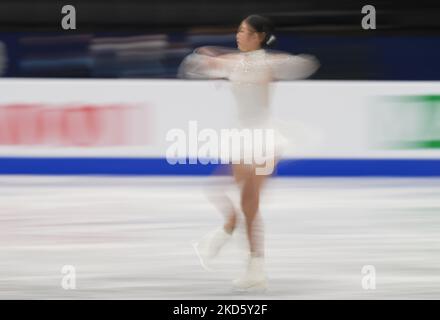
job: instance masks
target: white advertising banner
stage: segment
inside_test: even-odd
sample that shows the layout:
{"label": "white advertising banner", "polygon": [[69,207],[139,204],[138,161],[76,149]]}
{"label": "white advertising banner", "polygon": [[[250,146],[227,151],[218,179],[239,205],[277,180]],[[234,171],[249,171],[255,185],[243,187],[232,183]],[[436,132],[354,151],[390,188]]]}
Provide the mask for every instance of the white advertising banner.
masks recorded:
{"label": "white advertising banner", "polygon": [[[180,129],[189,133],[189,121],[196,121],[198,130],[229,128],[235,117],[235,106],[228,81],[134,80],[2,79],[0,83],[0,156],[17,157],[122,157],[147,157],[164,158],[171,142],[166,139],[167,133],[174,129]],[[440,158],[440,82],[375,82],[353,81],[293,81],[273,83],[271,107],[280,129],[288,137],[290,144],[283,155],[288,158]]]}

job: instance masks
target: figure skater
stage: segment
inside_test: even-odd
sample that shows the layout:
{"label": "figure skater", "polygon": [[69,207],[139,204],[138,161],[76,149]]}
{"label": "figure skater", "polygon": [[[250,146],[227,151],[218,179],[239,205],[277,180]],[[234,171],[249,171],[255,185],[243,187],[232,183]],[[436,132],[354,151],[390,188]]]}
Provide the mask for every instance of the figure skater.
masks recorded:
{"label": "figure skater", "polygon": [[[268,18],[258,15],[250,15],[240,23],[236,36],[238,50],[211,46],[198,48],[184,59],[179,69],[179,76],[194,79],[226,79],[230,81],[237,108],[236,127],[241,129],[248,128],[253,129],[257,128],[275,130],[275,143],[274,152],[265,161],[275,167],[285,144],[285,137],[277,130],[270,113],[269,105],[270,85],[271,81],[301,79],[306,78],[315,72],[319,66],[318,62],[312,55],[294,55],[271,49],[276,43],[273,24]],[[269,174],[258,174],[257,170],[261,162],[232,161],[232,173],[236,186],[239,191],[239,204],[234,204],[233,200],[226,194],[218,195],[216,203],[225,214],[226,218],[223,226],[215,230],[204,240],[197,244],[197,249],[203,265],[209,266],[209,262],[218,254],[221,249],[230,239],[236,227],[240,212],[244,215],[249,252],[248,257],[248,266],[244,275],[233,281],[233,287],[238,290],[267,289],[267,279],[264,267],[264,241],[262,220],[259,212],[260,194]],[[251,148],[262,147],[256,145],[267,143],[264,139],[253,139]]]}

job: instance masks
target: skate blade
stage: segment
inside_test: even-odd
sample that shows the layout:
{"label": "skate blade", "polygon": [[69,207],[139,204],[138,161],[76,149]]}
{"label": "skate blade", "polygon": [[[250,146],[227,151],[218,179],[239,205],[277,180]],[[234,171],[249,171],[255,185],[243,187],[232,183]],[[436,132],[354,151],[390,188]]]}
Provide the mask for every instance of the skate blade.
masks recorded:
{"label": "skate blade", "polygon": [[236,286],[235,284],[233,287],[233,291],[239,293],[263,293],[267,291],[267,285],[266,281],[262,281],[250,286],[244,287]]}
{"label": "skate blade", "polygon": [[208,266],[205,262],[205,260],[202,255],[200,249],[200,243],[193,240],[192,245],[195,251],[201,265],[205,270],[209,271],[213,271],[213,269]]}

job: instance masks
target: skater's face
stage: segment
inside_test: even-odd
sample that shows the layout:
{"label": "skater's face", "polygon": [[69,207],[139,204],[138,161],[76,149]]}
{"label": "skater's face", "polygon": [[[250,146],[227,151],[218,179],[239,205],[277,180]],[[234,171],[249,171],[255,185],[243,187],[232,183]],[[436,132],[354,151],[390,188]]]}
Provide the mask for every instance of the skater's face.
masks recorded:
{"label": "skater's face", "polygon": [[244,20],[240,25],[237,32],[236,37],[237,45],[239,50],[245,52],[256,50],[260,49],[265,36],[265,32],[257,32]]}

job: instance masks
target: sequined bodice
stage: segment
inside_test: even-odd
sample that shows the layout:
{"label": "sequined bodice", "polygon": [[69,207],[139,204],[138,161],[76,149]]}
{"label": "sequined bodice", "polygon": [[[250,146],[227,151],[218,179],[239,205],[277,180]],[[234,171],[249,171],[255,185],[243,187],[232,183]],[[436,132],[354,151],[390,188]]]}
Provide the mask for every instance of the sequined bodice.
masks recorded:
{"label": "sequined bodice", "polygon": [[[274,80],[289,80],[305,78],[312,74],[320,65],[313,56],[305,55],[294,55],[278,52],[277,54],[271,53],[264,49],[260,49],[249,52],[235,52],[230,55],[226,54],[221,54],[212,56],[208,54],[198,54],[198,50],[186,57],[179,69],[179,75],[191,78],[220,78],[230,80],[234,97],[237,105],[238,119],[241,124],[247,126],[257,126],[269,122],[270,82]],[[215,49],[210,48],[208,52],[215,52]]]}
{"label": "sequined bodice", "polygon": [[232,92],[235,98],[237,106],[237,113],[239,122],[244,125],[260,125],[268,120],[270,115],[269,110],[269,84],[271,80],[271,71],[270,67],[266,62],[264,49],[262,49],[246,53],[242,53],[240,58],[235,64],[229,76],[232,87]]}

